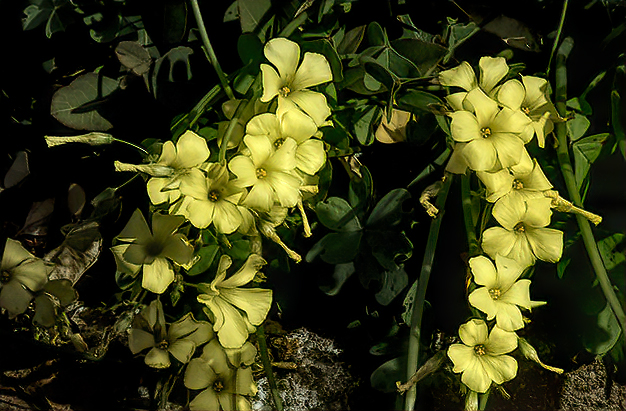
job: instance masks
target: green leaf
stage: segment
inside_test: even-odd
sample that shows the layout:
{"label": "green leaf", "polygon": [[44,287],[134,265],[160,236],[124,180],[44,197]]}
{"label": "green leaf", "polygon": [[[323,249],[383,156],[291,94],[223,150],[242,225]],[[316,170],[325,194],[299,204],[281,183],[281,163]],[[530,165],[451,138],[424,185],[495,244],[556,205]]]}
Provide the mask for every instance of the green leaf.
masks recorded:
{"label": "green leaf", "polygon": [[408,275],[405,271],[403,266],[399,266],[398,269],[384,272],[384,278],[381,290],[374,295],[378,303],[384,306],[389,305],[404,289],[408,284]]}
{"label": "green leaf", "polygon": [[364,37],[366,29],[366,25],[361,25],[350,30],[346,33],[337,47],[337,51],[340,55],[351,54],[355,54],[359,47]]}
{"label": "green leaf", "polygon": [[416,279],[407,293],[403,301],[403,305],[404,309],[401,315],[402,321],[405,325],[410,326],[411,324],[411,319],[413,311],[413,308],[418,282]]}
{"label": "green leaf", "polygon": [[264,60],[263,48],[263,44],[257,35],[250,33],[244,33],[238,38],[237,45],[237,50],[240,58],[242,62],[246,65],[252,63],[257,64]]}
{"label": "green leaf", "polygon": [[438,97],[433,94],[419,90],[410,90],[405,93],[397,97],[397,103],[399,108],[406,111],[417,112],[423,111],[430,112],[435,108],[444,105],[444,102]]}
{"label": "green leaf", "polygon": [[360,144],[366,146],[371,145],[375,139],[375,131],[374,126],[379,120],[382,114],[381,108],[377,106],[365,106],[355,111],[354,120],[353,118],[354,126],[354,132]]}
{"label": "green leaf", "polygon": [[139,43],[135,41],[121,41],[118,45],[115,50],[118,59],[123,66],[134,74],[140,76],[148,72],[152,63],[152,59],[148,51]]}
{"label": "green leaf", "polygon": [[463,24],[453,24],[448,27],[448,52],[443,59],[443,63],[446,64],[451,59],[454,54],[454,51],[463,43],[470,38],[480,30],[480,28],[475,22],[471,22],[465,25]]}
{"label": "green leaf", "polygon": [[584,136],[590,125],[590,121],[583,115],[575,113],[573,119],[567,121],[566,125],[567,125],[568,134],[570,138],[570,141],[574,142]]}
{"label": "green leaf", "polygon": [[386,393],[392,393],[397,391],[396,381],[402,381],[406,380],[406,358],[400,357],[387,361],[380,366],[370,375],[370,383],[373,388]]}
{"label": "green leaf", "polygon": [[404,232],[390,231],[374,231],[368,230],[366,233],[366,238],[371,250],[371,254],[382,267],[387,270],[397,270],[399,266],[398,262],[406,261],[411,257],[413,249],[413,245]]}
{"label": "green leaf", "polygon": [[326,227],[334,231],[349,232],[357,231],[361,230],[361,224],[354,211],[348,202],[342,198],[336,197],[331,197],[324,201],[317,203],[315,210],[319,221]]}
{"label": "green leaf", "polygon": [[620,233],[616,233],[599,241],[597,243],[602,259],[607,270],[609,271],[625,261],[626,257],[623,252],[614,252],[616,246],[622,242],[626,236]]}
{"label": "green leaf", "polygon": [[571,261],[571,258],[567,257],[569,258],[561,258],[557,264],[557,274],[559,279],[562,279],[564,275],[565,271],[569,265]]}
{"label": "green leaf", "polygon": [[332,287],[328,286],[321,286],[320,289],[326,294],[330,296],[334,296],[338,294],[344,284],[350,277],[355,271],[354,263],[350,262],[351,263],[336,264],[332,276],[334,283]]}
{"label": "green leaf", "polygon": [[446,54],[448,50],[444,47],[434,43],[427,42],[417,39],[399,39],[393,41],[391,44],[394,50],[414,64],[417,68],[421,76],[423,76],[431,72]]}
{"label": "green leaf", "polygon": [[387,36],[384,30],[380,24],[376,22],[371,22],[367,27],[366,31],[366,35],[369,43],[373,46],[385,46],[389,44]]}
{"label": "green leaf", "polygon": [[402,204],[411,197],[410,192],[403,188],[397,188],[386,194],[375,206],[366,223],[366,227],[371,229],[376,228],[383,229],[387,229],[400,223],[403,215]]}
{"label": "green leaf", "polygon": [[271,7],[271,0],[237,0],[238,14],[242,30],[245,33],[254,31],[257,27],[265,14]]}
{"label": "green leaf", "polygon": [[344,231],[346,232],[331,233],[327,234],[310,249],[305,258],[307,262],[311,262],[319,255],[324,262],[331,264],[344,264],[353,261],[358,253],[362,235],[362,231]]}
{"label": "green leaf", "polygon": [[592,164],[593,164],[600,154],[604,145],[610,137],[609,132],[586,137],[577,141],[573,145],[573,150],[575,166],[575,176],[578,188],[580,190]]}
{"label": "green leaf", "polygon": [[211,245],[203,246],[198,250],[196,254],[199,258],[199,259],[187,273],[188,275],[193,276],[203,273],[208,270],[211,266],[215,258],[218,253],[220,248],[216,243]]}
{"label": "green leaf", "polygon": [[359,170],[362,177],[358,179],[358,176],[350,180],[348,191],[348,201],[357,214],[366,209],[373,195],[373,182],[371,174],[366,166],[362,165]]}
{"label": "green leaf", "polygon": [[584,343],[586,349],[591,353],[597,355],[603,355],[610,351],[617,342],[621,334],[621,330],[616,318],[608,303],[607,303],[604,309],[597,316],[596,331],[585,334]]}
{"label": "green leaf", "polygon": [[92,72],[82,75],[77,78],[69,85],[60,89],[53,95],[51,103],[51,115],[63,124],[71,128],[81,130],[105,131],[111,128],[112,124],[98,113],[96,110],[104,101],[105,98],[119,88],[119,81]]}

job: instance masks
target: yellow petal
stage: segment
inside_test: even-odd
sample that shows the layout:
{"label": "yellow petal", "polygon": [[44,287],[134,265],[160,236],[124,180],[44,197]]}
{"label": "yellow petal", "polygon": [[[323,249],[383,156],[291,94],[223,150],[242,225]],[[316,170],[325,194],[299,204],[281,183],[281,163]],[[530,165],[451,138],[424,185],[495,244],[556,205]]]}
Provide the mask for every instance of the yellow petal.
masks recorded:
{"label": "yellow petal", "polygon": [[439,82],[445,86],[449,86],[460,87],[467,91],[469,91],[477,87],[476,76],[471,66],[466,62],[462,62],[459,66],[439,73]]}
{"label": "yellow petal", "polygon": [[290,83],[290,87],[292,91],[301,90],[305,88],[314,86],[331,81],[333,78],[330,66],[326,58],[322,55],[317,53],[307,52],[304,55],[301,65],[297,70],[293,79]]}

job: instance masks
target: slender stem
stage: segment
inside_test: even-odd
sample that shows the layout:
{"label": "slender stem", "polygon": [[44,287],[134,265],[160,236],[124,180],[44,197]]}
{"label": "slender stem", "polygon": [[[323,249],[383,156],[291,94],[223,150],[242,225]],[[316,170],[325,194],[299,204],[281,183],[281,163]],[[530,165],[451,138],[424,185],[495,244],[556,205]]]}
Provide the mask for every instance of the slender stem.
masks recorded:
{"label": "slender stem", "polygon": [[[440,211],[437,215],[431,222],[429,234],[426,246],[421,270],[416,291],[412,312],[407,364],[407,379],[416,372],[418,364],[420,345],[422,318],[427,287],[434,259],[438,237],[443,217],[445,213],[444,207],[452,180],[452,175],[446,175],[443,186],[439,192],[434,206]],[[414,386],[406,392],[404,407],[404,411],[410,411],[414,409],[416,398],[416,386]]]}
{"label": "slender stem", "polygon": [[552,60],[555,53],[560,42],[560,39],[562,32],[565,20],[565,18],[568,6],[568,0],[564,0],[560,19],[559,24],[557,31],[551,51],[548,64],[546,71],[546,74],[549,75],[551,67]]}
{"label": "slender stem", "polygon": [[284,28],[279,34],[280,37],[288,37],[299,27],[305,22],[308,17],[308,16],[307,12],[302,12],[293,20],[286,26]]}
{"label": "slender stem", "polygon": [[205,51],[210,62],[213,66],[217,74],[223,89],[229,99],[234,99],[235,97],[233,92],[229,84],[225,74],[221,68],[216,55],[212,46],[205,27],[199,5],[197,0],[190,0],[191,5],[197,24],[204,47]]}
{"label": "slender stem", "polygon": [[[600,286],[607,301],[617,319],[622,331],[622,335],[626,335],[626,316],[609,278],[594,237],[589,221],[577,213],[576,218],[585,247]],[[575,206],[582,207],[581,197],[576,182],[569,154],[566,123],[560,122],[555,124],[555,130],[558,144],[557,149],[557,156],[568,193],[570,199]],[[573,40],[569,37],[564,40],[557,53],[555,105],[560,116],[565,117],[566,113],[567,87],[567,77],[566,60],[573,47]]]}
{"label": "slender stem", "polygon": [[149,152],[142,147],[130,142],[123,140],[115,138],[113,138],[112,141],[125,144],[134,148],[139,151],[144,155],[146,156],[149,155]]}
{"label": "slender stem", "polygon": [[470,183],[471,173],[466,174],[461,176],[461,191],[463,215],[469,251],[469,258],[476,256],[480,254],[480,249],[476,233],[476,222],[472,215],[472,201]]}
{"label": "slender stem", "polygon": [[265,333],[263,324],[257,328],[256,333],[261,359],[271,392],[277,411],[283,411],[283,404],[272,369],[271,361],[270,361]]}

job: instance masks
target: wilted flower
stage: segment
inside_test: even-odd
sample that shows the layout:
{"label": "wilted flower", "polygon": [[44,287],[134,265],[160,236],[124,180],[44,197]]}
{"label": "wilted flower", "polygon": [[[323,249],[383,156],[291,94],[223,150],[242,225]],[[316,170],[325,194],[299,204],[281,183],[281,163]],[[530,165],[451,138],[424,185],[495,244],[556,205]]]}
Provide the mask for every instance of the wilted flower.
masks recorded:
{"label": "wilted flower", "polygon": [[241,348],[224,350],[215,339],[204,346],[202,356],[192,359],[186,368],[184,378],[184,384],[188,389],[197,390],[203,390],[190,402],[189,406],[191,411],[228,410],[251,410],[250,403],[244,396],[256,395],[257,391],[250,366],[255,362],[256,350],[252,344],[247,341]]}
{"label": "wilted flower", "polygon": [[514,378],[517,373],[517,361],[512,357],[506,354],[514,350],[517,346],[517,337],[515,333],[503,330],[497,326],[493,327],[488,336],[488,328],[483,320],[473,319],[459,327],[459,336],[464,344],[452,344],[448,349],[448,355],[454,364],[453,372],[462,373],[461,380],[472,391],[483,393],[487,391],[491,385],[492,381],[497,384],[501,384]]}
{"label": "wilted flower", "polygon": [[294,207],[300,198],[300,190],[301,180],[293,174],[296,166],[296,156],[297,142],[291,138],[286,138],[277,149],[267,136],[245,135],[244,140],[245,145],[249,149],[250,155],[237,155],[229,163],[229,168],[237,177],[237,184],[243,187],[251,187],[250,191],[242,202],[245,206],[263,211],[269,211],[276,201],[284,207]]}
{"label": "wilted flower", "polygon": [[183,181],[181,181],[180,190],[184,197],[181,203],[171,210],[186,217],[196,228],[206,228],[212,223],[220,233],[229,234],[238,229],[242,222],[242,216],[237,205],[243,194],[243,189],[230,180],[227,168],[217,163],[208,164],[206,176],[200,169],[191,170]]}
{"label": "wilted flower", "polygon": [[251,254],[241,268],[231,276],[226,279],[226,272],[232,262],[231,258],[227,255],[222,255],[220,260],[216,277],[210,284],[202,283],[198,285],[200,293],[197,298],[198,302],[206,305],[205,311],[213,323],[213,328],[217,335],[221,345],[227,348],[238,348],[242,346],[250,333],[265,320],[271,306],[272,298],[272,291],[268,289],[241,287],[252,281],[260,269],[266,262],[262,257],[256,254]]}
{"label": "wilted flower", "polygon": [[190,312],[173,323],[166,329],[162,303],[157,299],[152,301],[150,305],[144,308],[137,321],[137,327],[130,328],[129,337],[129,347],[134,355],[146,349],[151,348],[145,358],[145,363],[149,366],[155,368],[168,368],[171,363],[169,356],[171,355],[182,363],[188,363],[193,355],[196,348],[213,338],[214,334],[209,323],[204,321],[196,321]]}
{"label": "wilted flower", "polygon": [[471,305],[487,314],[487,321],[496,318],[497,326],[507,331],[513,331],[523,328],[524,324],[521,312],[518,306],[529,310],[538,303],[531,303],[529,289],[531,281],[527,279],[518,280],[524,269],[514,260],[498,255],[495,258],[495,265],[487,258],[483,256],[474,257],[469,260],[469,264],[475,283],[481,286],[472,292],[468,298]]}
{"label": "wilted flower", "polygon": [[139,208],[133,214],[124,229],[116,238],[120,241],[127,244],[123,244],[112,250],[118,261],[118,270],[132,275],[138,272],[134,270],[138,266],[142,266],[142,287],[152,292],[159,294],[163,293],[174,280],[175,276],[170,260],[180,265],[189,263],[193,254],[193,248],[187,241],[185,235],[175,232],[184,221],[184,217],[152,213],[152,232]]}
{"label": "wilted flower", "polygon": [[263,84],[263,96],[259,99],[263,102],[268,102],[278,95],[278,106],[276,114],[280,117],[289,110],[300,109],[310,116],[317,125],[322,124],[330,114],[330,109],[323,94],[309,90],[307,88],[331,81],[333,77],[329,63],[323,55],[316,53],[306,52],[299,67],[300,49],[298,44],[285,38],[275,38],[267,42],[264,48],[264,53],[266,57],[274,67],[266,64],[261,64]]}
{"label": "wilted flower", "polygon": [[2,259],[0,266],[0,307],[5,308],[8,312],[10,319],[25,312],[33,298],[33,292],[41,291],[47,282],[53,267],[42,260],[34,256],[23,247],[19,241],[7,238]]}
{"label": "wilted flower", "polygon": [[514,197],[504,197],[499,200],[494,207],[492,213],[494,217],[502,226],[489,228],[483,232],[482,248],[490,257],[495,258],[497,254],[513,259],[525,267],[532,265],[538,259],[554,263],[560,259],[563,247],[563,232],[555,229],[547,228],[550,223],[552,213],[550,207],[552,201],[548,198],[534,198],[523,201]]}

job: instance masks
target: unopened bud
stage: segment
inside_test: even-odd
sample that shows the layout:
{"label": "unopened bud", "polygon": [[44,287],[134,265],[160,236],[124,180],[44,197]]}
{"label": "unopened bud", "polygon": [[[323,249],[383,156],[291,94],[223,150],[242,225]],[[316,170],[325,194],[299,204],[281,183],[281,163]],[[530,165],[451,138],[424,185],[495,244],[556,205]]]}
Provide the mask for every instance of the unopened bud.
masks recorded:
{"label": "unopened bud", "polygon": [[173,170],[171,167],[155,164],[145,164],[137,165],[119,162],[120,161],[114,161],[115,170],[122,172],[127,171],[142,172],[155,177],[168,177],[173,174]]}
{"label": "unopened bud", "polygon": [[534,347],[528,343],[528,341],[520,337],[518,340],[518,346],[523,355],[528,359],[538,363],[541,367],[559,374],[563,374],[564,370],[556,367],[549,366],[545,364],[539,359],[538,354]]}
{"label": "unopened bud", "polygon": [[88,144],[94,146],[110,144],[115,140],[112,135],[104,133],[96,132],[92,132],[83,135],[75,136],[46,136],[44,137],[49,148],[50,147],[71,143],[79,143]]}

